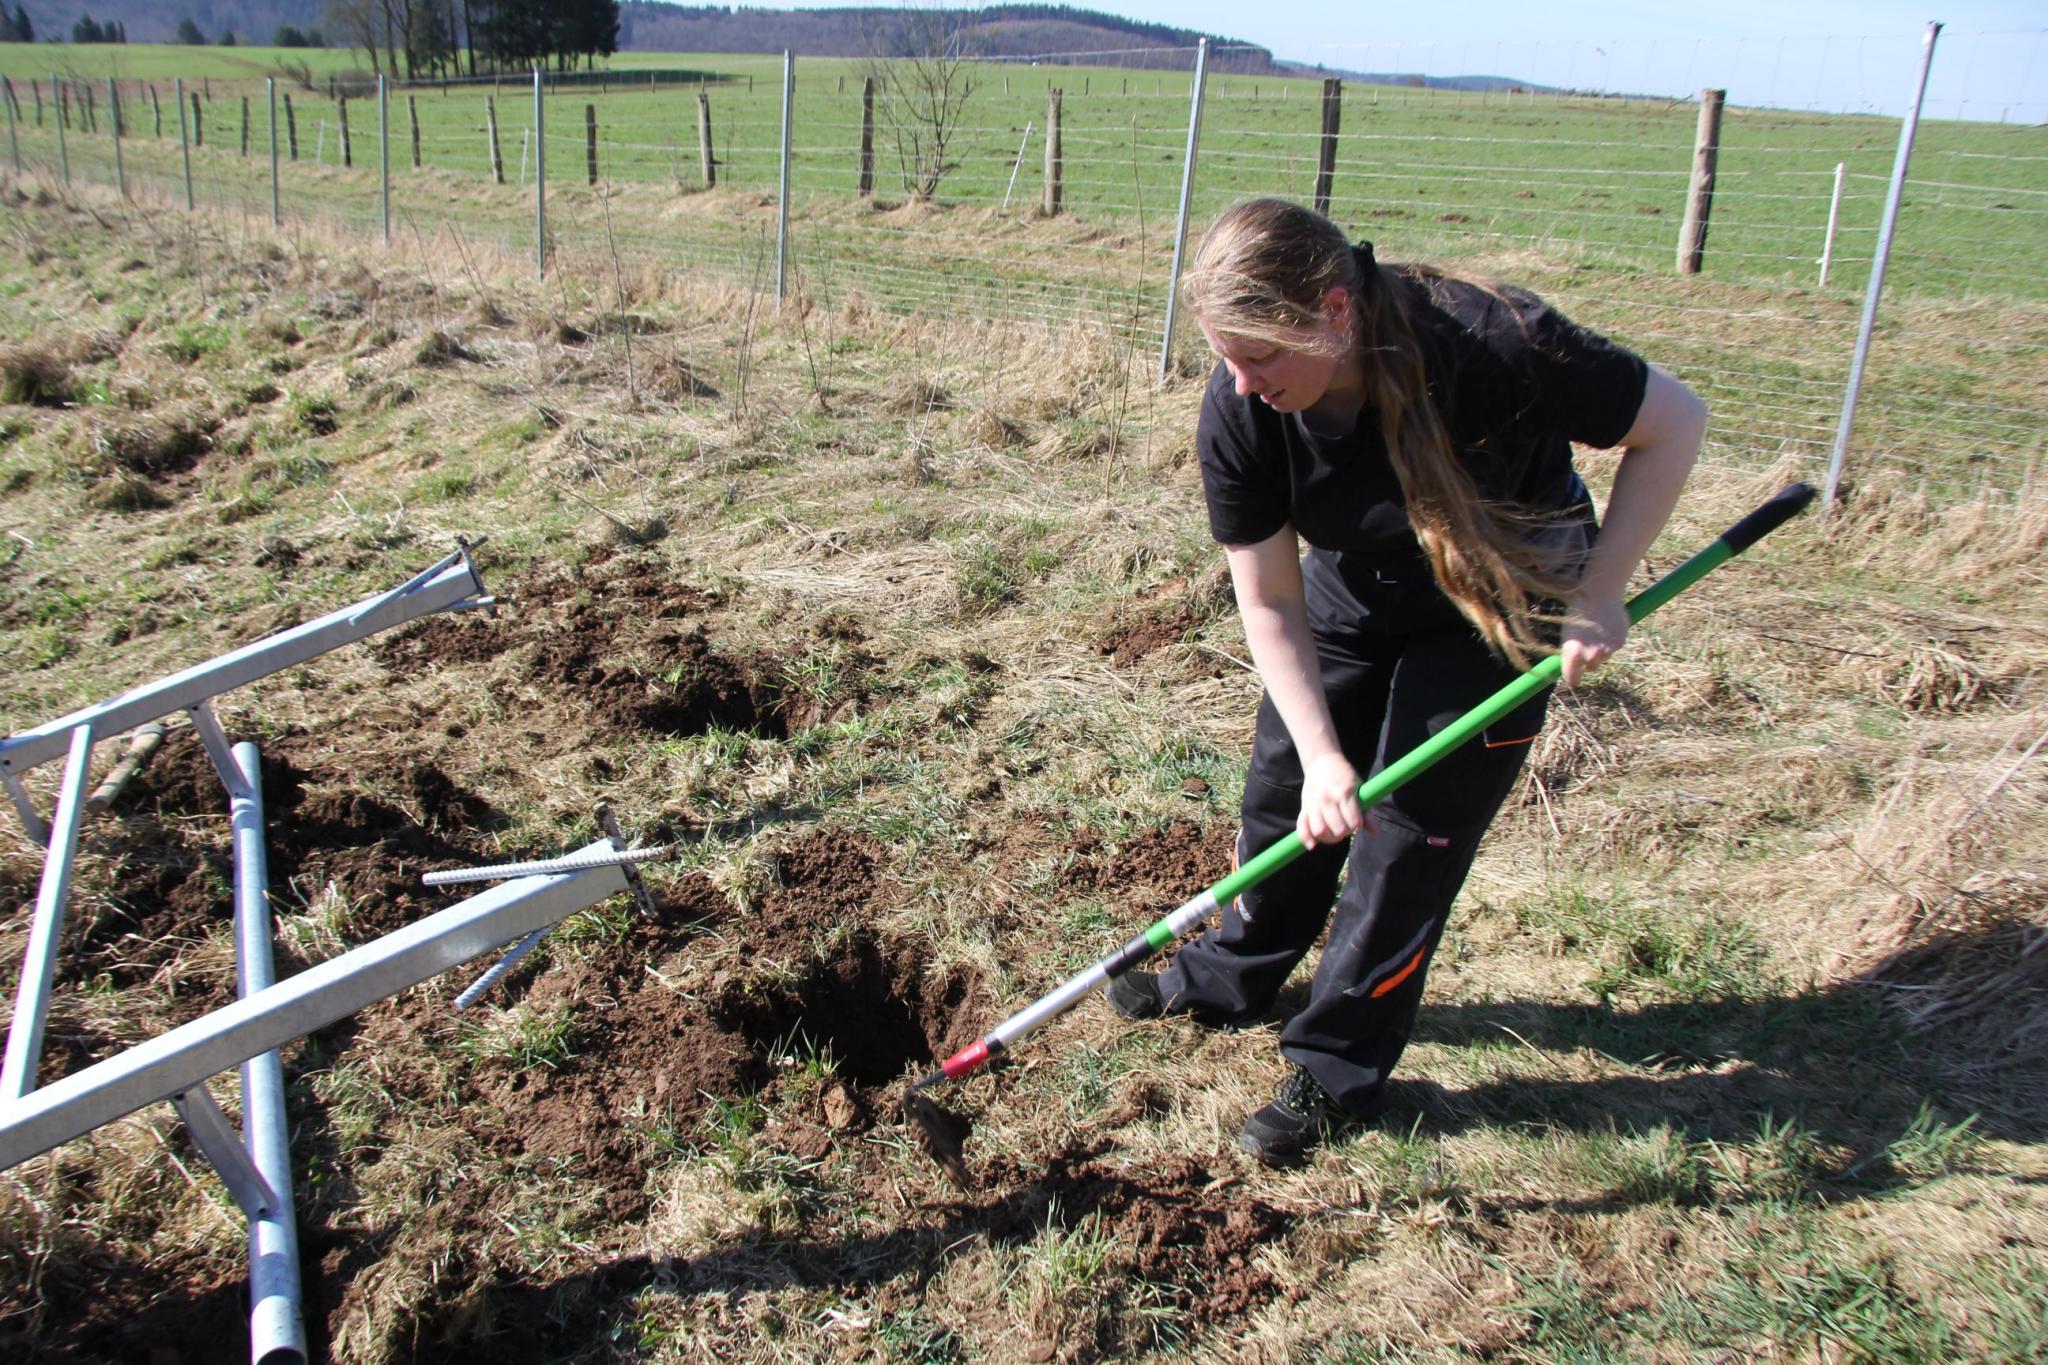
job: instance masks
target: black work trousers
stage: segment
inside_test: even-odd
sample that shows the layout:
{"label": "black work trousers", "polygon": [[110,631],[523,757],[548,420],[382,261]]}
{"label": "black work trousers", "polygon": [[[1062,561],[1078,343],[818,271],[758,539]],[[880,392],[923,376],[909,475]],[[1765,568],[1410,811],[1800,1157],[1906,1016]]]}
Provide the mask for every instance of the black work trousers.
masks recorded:
{"label": "black work trousers", "polygon": [[[1182,948],[1159,981],[1167,1008],[1222,1023],[1258,1021],[1270,1011],[1285,980],[1335,915],[1306,1006],[1284,1023],[1282,1055],[1306,1068],[1343,1107],[1362,1116],[1377,1112],[1385,1079],[1406,1045],[1422,998],[1427,966],[1484,832],[1512,787],[1546,712],[1546,691],[1417,777],[1373,810],[1348,844],[1348,874],[1340,896],[1336,886],[1347,859],[1343,844],[1319,845],[1224,909],[1221,925]],[[1355,632],[1332,636],[1315,631],[1325,693],[1345,754],[1368,776],[1410,751],[1517,676],[1469,629],[1406,637]],[[1296,750],[1269,696],[1258,709],[1255,743],[1242,805],[1239,856],[1258,853],[1297,826],[1303,776]]]}

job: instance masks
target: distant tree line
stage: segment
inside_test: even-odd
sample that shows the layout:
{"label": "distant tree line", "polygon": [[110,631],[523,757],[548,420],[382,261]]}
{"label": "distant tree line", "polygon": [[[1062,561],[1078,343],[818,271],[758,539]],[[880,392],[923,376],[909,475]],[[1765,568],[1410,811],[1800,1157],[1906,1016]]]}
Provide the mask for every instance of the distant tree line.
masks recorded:
{"label": "distant tree line", "polygon": [[365,50],[374,71],[403,72],[408,79],[462,73],[466,53],[468,73],[552,63],[562,70],[618,51],[619,0],[331,0],[326,11],[327,22],[349,45]]}
{"label": "distant tree line", "polygon": [[36,40],[33,25],[24,7],[18,5],[11,16],[0,4],[0,42],[18,42],[31,43]]}
{"label": "distant tree line", "polygon": [[102,24],[94,20],[89,13],[82,12],[80,18],[73,23],[71,41],[78,44],[126,44],[125,25],[119,21],[112,21]]}

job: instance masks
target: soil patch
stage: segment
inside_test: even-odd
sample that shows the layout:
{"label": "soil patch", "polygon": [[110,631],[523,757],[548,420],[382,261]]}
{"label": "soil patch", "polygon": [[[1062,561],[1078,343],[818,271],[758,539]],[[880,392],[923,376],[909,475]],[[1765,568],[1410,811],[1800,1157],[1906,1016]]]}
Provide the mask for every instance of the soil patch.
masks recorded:
{"label": "soil patch", "polygon": [[1070,894],[1112,894],[1135,908],[1169,910],[1229,874],[1233,834],[1221,826],[1206,826],[1181,818],[1159,829],[1144,832],[1118,847],[1107,847],[1094,835],[1083,832],[1072,841],[1075,859],[1060,877],[1061,889]]}
{"label": "soil patch", "polygon": [[248,1358],[247,1266],[175,1252],[152,1261],[52,1258],[40,1281],[38,1309],[12,1317],[8,1327],[0,1328],[0,1357],[20,1361],[76,1362],[80,1365],[202,1365]]}
{"label": "soil patch", "polygon": [[[793,1123],[775,1139],[807,1156],[823,1157],[839,1134],[864,1130],[883,1107],[873,1092],[975,1038],[987,1009],[979,976],[965,969],[938,970],[922,946],[880,933],[867,921],[878,892],[879,845],[846,831],[820,831],[784,847],[757,913],[734,920],[724,895],[703,876],[691,876],[665,895],[660,922],[639,922],[600,958],[539,975],[523,1001],[536,1017],[566,1010],[574,1042],[560,1063],[484,1074],[478,1086],[497,1110],[508,1149],[523,1155],[571,1159],[609,1191],[607,1211],[617,1221],[645,1215],[645,1170],[660,1156],[656,1123],[686,1132],[712,1101],[757,1091],[775,1076],[778,1058],[808,1048],[833,1058],[841,1080],[816,1096],[818,1124]],[[742,942],[744,969],[718,972],[707,989],[686,994],[670,985],[707,920]]]}
{"label": "soil patch", "polygon": [[525,996],[523,1005],[538,1018],[563,1011],[571,1029],[568,1055],[554,1065],[534,1064],[478,1074],[479,1093],[499,1111],[503,1146],[513,1154],[575,1163],[579,1176],[604,1189],[607,1217],[626,1221],[644,1216],[649,1200],[643,1188],[647,1164],[657,1155],[656,1125],[685,1123],[702,1112],[711,1096],[733,1096],[759,1087],[768,1076],[768,1060],[762,1051],[709,1018],[702,1004],[668,984],[668,977],[706,920],[724,915],[726,899],[708,879],[693,875],[665,895],[659,921],[637,920],[617,945],[597,959],[541,973]]}
{"label": "soil patch", "polygon": [[540,707],[573,711],[578,733],[588,729],[642,736],[696,734],[712,728],[755,730],[777,737],[843,714],[864,701],[879,661],[865,651],[856,625],[830,617],[819,625],[815,643],[797,663],[771,652],[721,648],[701,618],[724,603],[718,594],[678,581],[663,560],[606,548],[570,572],[534,574],[506,595],[507,610],[494,621],[435,616],[370,644],[374,658],[393,671],[413,671],[430,664],[478,664],[517,651],[516,675],[540,694]]}
{"label": "soil patch", "polygon": [[[363,937],[390,930],[461,897],[419,884],[421,872],[474,863],[474,835],[503,819],[486,801],[459,787],[432,762],[407,760],[391,775],[389,800],[354,790],[354,775],[293,761],[290,736],[265,748],[262,765],[270,879],[274,890],[292,886],[309,899],[331,882],[352,907],[351,926]],[[117,853],[110,917],[86,933],[87,943],[120,942],[119,961],[103,965],[130,981],[170,955],[147,948],[148,940],[188,940],[232,916],[231,867],[226,824],[192,817],[227,815],[229,798],[195,734],[188,728],[172,729],[152,764],[134,780],[117,809],[129,813]]]}
{"label": "soil patch", "polygon": [[1069,1230],[1096,1216],[1113,1246],[1112,1257],[1178,1310],[1204,1321],[1233,1316],[1271,1301],[1279,1288],[1273,1276],[1253,1262],[1258,1248],[1290,1227],[1292,1215],[1251,1196],[1226,1193],[1227,1178],[1219,1180],[1200,1160],[1186,1156],[1169,1157],[1148,1170],[1103,1160],[1098,1146],[1061,1153],[1039,1174],[1003,1162],[990,1175],[1010,1191],[992,1200],[952,1205],[949,1212],[984,1224],[993,1238],[1014,1243],[1029,1240],[1050,1222]]}
{"label": "soil patch", "polygon": [[1121,604],[1096,649],[1118,667],[1130,667],[1161,648],[1180,642],[1192,632],[1233,608],[1227,576],[1212,573],[1200,579],[1175,578],[1141,591],[1129,603]]}
{"label": "soil patch", "polygon": [[700,733],[708,729],[760,730],[780,738],[789,732],[781,701],[778,662],[768,655],[732,658],[715,651],[703,626],[688,632],[660,631],[640,639],[631,664],[609,660],[620,644],[618,636],[567,635],[539,643],[528,660],[527,677],[553,693],[572,695],[592,717],[608,728],[630,732],[674,735]]}
{"label": "soil patch", "polygon": [[478,611],[455,614],[438,613],[393,632],[374,637],[367,644],[373,658],[387,668],[401,673],[430,664],[457,665],[489,662],[515,643],[515,633],[506,629],[508,621],[483,617]]}

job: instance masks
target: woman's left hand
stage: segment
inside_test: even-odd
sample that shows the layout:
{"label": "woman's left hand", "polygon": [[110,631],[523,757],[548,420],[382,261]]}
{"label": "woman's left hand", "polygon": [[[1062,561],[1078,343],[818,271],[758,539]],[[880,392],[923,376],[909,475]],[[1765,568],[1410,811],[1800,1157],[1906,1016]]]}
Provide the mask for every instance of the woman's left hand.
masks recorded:
{"label": "woman's left hand", "polygon": [[1622,646],[1628,635],[1630,620],[1626,606],[1619,598],[1576,596],[1571,600],[1563,631],[1561,651],[1562,679],[1566,687],[1575,687],[1585,674],[1603,663]]}

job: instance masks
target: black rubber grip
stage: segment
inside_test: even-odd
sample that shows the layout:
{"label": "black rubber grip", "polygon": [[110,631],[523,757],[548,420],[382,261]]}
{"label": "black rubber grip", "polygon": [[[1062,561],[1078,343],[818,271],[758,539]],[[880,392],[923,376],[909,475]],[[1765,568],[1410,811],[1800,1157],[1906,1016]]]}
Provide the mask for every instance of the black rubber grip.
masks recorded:
{"label": "black rubber grip", "polygon": [[1803,511],[1817,495],[1813,485],[1802,482],[1790,485],[1726,531],[1721,538],[1733,554],[1741,554],[1763,537]]}

